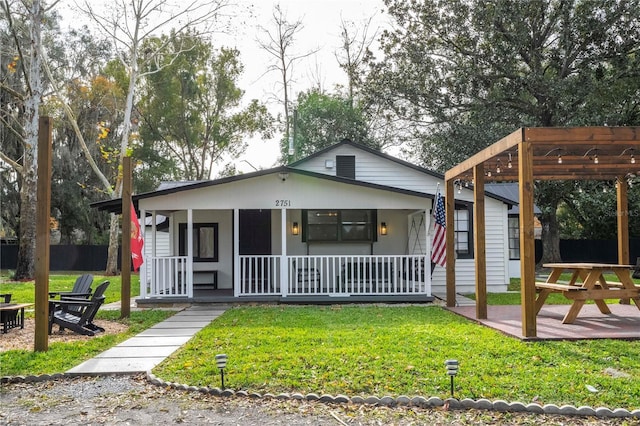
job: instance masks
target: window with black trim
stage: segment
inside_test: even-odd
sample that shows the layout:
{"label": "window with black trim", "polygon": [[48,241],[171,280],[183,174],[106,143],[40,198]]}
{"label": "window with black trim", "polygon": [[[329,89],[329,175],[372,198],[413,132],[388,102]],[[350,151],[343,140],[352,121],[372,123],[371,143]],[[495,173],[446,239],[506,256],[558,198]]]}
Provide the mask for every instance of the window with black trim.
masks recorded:
{"label": "window with black trim", "polygon": [[[218,262],[218,223],[193,223],[193,262]],[[187,256],[187,224],[182,222],[179,226],[179,255],[183,256]]]}
{"label": "window with black trim", "polygon": [[376,227],[376,210],[305,210],[303,213],[303,241],[312,242],[369,242],[376,241],[377,236]]}
{"label": "window with black trim", "polygon": [[508,217],[508,230],[509,252],[509,258],[512,260],[520,260],[520,248],[519,225],[519,217],[513,215]]}
{"label": "window with black trim", "polygon": [[469,259],[474,257],[473,246],[473,236],[472,231],[473,227],[472,218],[472,204],[455,204],[454,221],[455,236],[457,257],[460,259]]}

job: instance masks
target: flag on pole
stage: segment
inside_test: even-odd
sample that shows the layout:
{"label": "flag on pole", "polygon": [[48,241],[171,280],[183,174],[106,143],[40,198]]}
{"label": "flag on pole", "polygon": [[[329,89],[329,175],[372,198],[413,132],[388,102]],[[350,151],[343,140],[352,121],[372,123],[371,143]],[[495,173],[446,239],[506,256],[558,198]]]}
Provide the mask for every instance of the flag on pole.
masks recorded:
{"label": "flag on pole", "polygon": [[141,230],[139,221],[132,201],[131,203],[131,254],[134,271],[137,271],[143,262],[143,254],[142,256],[143,246],[144,242],[141,234]]}
{"label": "flag on pole", "polygon": [[435,202],[435,207],[433,212],[434,220],[435,218],[434,229],[435,233],[433,238],[431,260],[435,263],[441,266],[446,266],[446,223],[444,197],[437,191]]}

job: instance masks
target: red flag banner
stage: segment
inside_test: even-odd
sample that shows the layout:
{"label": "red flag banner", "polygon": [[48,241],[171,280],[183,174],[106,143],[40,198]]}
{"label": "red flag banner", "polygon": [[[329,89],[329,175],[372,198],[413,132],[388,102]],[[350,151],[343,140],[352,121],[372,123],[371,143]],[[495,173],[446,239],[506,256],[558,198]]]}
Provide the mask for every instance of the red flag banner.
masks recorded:
{"label": "red flag banner", "polygon": [[143,262],[143,246],[144,242],[141,234],[141,230],[139,221],[132,201],[131,203],[131,254],[134,271],[138,271]]}
{"label": "red flag banner", "polygon": [[435,204],[433,215],[435,219],[434,230],[435,230],[432,247],[431,261],[441,266],[446,266],[446,223],[445,210],[444,197],[442,197],[439,191],[436,195]]}

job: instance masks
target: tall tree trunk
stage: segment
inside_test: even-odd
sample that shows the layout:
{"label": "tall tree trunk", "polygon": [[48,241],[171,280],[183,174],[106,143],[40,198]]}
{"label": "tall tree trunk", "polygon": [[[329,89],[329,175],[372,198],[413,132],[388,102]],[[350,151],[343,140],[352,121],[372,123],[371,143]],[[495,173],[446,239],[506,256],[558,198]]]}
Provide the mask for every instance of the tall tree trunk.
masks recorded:
{"label": "tall tree trunk", "polygon": [[110,276],[117,275],[118,271],[118,259],[119,237],[119,222],[118,215],[114,214],[110,214],[110,226],[109,241],[107,263],[106,267],[105,274]]}
{"label": "tall tree trunk", "polygon": [[556,210],[550,210],[549,213],[541,216],[540,221],[542,225],[542,232],[541,236],[542,242],[542,257],[539,264],[558,262],[562,261],[559,247],[560,235]]}
{"label": "tall tree trunk", "polygon": [[535,198],[537,206],[542,212],[539,218],[542,226],[542,248],[543,252],[539,265],[545,263],[562,262],[559,246],[560,233],[557,215],[557,210],[565,191],[570,190],[567,186],[567,182],[538,182],[535,186]]}
{"label": "tall tree trunk", "polygon": [[22,179],[20,193],[21,204],[20,209],[20,228],[18,258],[14,279],[19,280],[33,279],[35,275],[36,224],[37,184],[37,152],[39,109],[43,92],[41,76],[41,58],[38,51],[41,43],[41,31],[42,11],[39,0],[34,0],[31,6],[31,26],[30,30],[31,42],[29,78],[28,84],[30,91],[25,103],[25,146],[24,150]]}

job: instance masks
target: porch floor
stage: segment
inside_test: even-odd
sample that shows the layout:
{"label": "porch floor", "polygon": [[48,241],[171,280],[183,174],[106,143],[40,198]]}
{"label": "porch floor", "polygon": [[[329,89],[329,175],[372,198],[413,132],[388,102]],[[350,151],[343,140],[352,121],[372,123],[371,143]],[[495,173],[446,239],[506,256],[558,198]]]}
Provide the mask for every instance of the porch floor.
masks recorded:
{"label": "porch floor", "polygon": [[324,295],[291,295],[284,297],[277,295],[267,295],[234,297],[233,289],[218,289],[216,290],[195,290],[192,299],[175,297],[175,298],[136,299],[137,305],[172,304],[209,303],[222,303],[226,304],[233,303],[237,304],[250,303],[297,304],[329,304],[352,303],[428,303],[433,302],[434,296],[418,295],[383,295],[339,297]]}
{"label": "porch floor", "polygon": [[521,305],[488,306],[488,319],[476,319],[475,306],[459,306],[446,309],[486,326],[497,330],[509,336],[524,340],[567,340],[612,339],[640,340],[640,312],[635,304],[628,305],[609,303],[608,305],[612,313],[608,315],[602,314],[595,304],[588,304],[583,306],[577,318],[573,324],[562,324],[562,320],[569,309],[571,305],[544,305],[537,317],[537,338],[526,338],[522,336]]}

